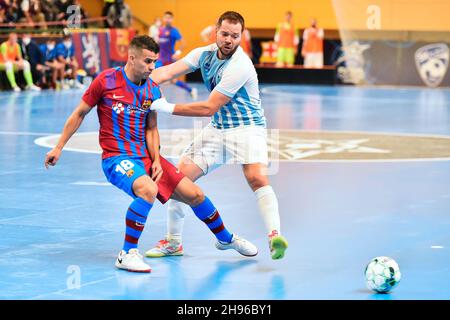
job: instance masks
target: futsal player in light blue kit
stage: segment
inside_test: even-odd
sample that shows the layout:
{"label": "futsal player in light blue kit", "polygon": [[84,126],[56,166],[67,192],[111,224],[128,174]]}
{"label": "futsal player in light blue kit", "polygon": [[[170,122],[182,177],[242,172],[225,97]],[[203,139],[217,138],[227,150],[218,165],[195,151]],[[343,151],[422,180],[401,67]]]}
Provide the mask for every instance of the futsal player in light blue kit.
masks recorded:
{"label": "futsal player in light blue kit", "polygon": [[[269,183],[267,175],[268,155],[266,121],[259,94],[257,74],[252,62],[240,46],[241,36],[245,27],[243,18],[239,13],[230,11],[220,15],[217,24],[217,43],[195,49],[182,59],[174,63],[157,69],[152,73],[151,78],[159,84],[200,69],[205,85],[210,93],[208,100],[184,104],[174,104],[167,102],[164,98],[153,101],[152,110],[183,116],[200,116],[211,117],[211,121],[194,140],[183,156],[178,165],[179,170],[194,181],[210,172],[225,162],[242,164],[245,177],[250,187],[254,191],[267,232],[272,259],[282,259],[289,244],[281,234],[277,197]],[[168,232],[165,240],[161,240],[156,247],[146,252],[147,257],[158,257],[182,254],[182,231],[184,219],[184,204],[170,199],[168,210]],[[225,159],[222,159],[224,149],[226,150]]]}

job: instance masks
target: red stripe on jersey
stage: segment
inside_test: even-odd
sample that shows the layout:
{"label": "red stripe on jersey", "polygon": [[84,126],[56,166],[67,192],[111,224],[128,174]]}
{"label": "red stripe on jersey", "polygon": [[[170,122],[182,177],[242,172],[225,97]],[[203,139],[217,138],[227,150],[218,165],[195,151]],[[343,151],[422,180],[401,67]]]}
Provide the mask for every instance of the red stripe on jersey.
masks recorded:
{"label": "red stripe on jersey", "polygon": [[137,154],[141,157],[143,157],[144,156],[141,151],[141,146],[140,139],[142,132],[144,129],[140,120],[140,113],[134,116],[134,121],[132,133],[135,138],[134,139],[135,143],[135,147]]}
{"label": "red stripe on jersey", "polygon": [[142,148],[143,156],[147,156],[146,143],[145,131],[146,125],[146,115],[145,113],[141,113],[140,116],[140,121],[143,125],[144,130],[141,133],[142,137],[141,139],[141,143],[140,147]]}
{"label": "red stripe on jersey", "polygon": [[130,129],[125,127],[125,113],[123,112],[121,113],[120,113],[118,118],[119,122],[119,127],[121,128],[119,136],[124,141],[123,146],[123,150],[120,150],[125,154],[126,154],[130,156],[134,156],[133,152],[131,150],[131,146],[130,142],[131,138],[131,134],[130,133],[130,138],[126,138],[126,131]]}

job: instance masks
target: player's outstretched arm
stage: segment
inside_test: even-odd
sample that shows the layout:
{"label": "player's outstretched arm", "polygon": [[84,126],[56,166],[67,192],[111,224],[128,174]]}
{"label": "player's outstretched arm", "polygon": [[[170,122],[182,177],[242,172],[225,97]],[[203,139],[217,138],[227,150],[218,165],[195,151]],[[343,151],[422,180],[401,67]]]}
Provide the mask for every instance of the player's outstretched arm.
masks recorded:
{"label": "player's outstretched arm", "polygon": [[152,103],[152,110],[183,116],[208,117],[214,115],[221,107],[229,102],[231,98],[221,93],[214,89],[209,96],[208,100],[204,101],[195,102],[186,104],[174,104],[170,103],[164,98],[156,100]]}
{"label": "player's outstretched arm", "polygon": [[168,81],[178,78],[183,75],[190,73],[192,71],[191,67],[186,64],[183,60],[179,60],[167,66],[160,67],[154,70],[151,75],[150,78],[159,85]]}
{"label": "player's outstretched arm", "polygon": [[157,126],[157,116],[156,112],[150,112],[147,118],[145,133],[145,137],[148,151],[152,160],[152,173],[151,177],[157,184],[163,173],[160,161],[160,155],[159,151],[160,143],[160,139],[159,132]]}
{"label": "player's outstretched arm", "polygon": [[77,131],[81,124],[84,118],[89,112],[92,108],[88,104],[83,101],[81,101],[77,108],[74,110],[67,120],[65,124],[61,135],[56,146],[52,150],[47,153],[44,164],[47,170],[49,166],[55,166],[60,157],[63,148],[73,134]]}

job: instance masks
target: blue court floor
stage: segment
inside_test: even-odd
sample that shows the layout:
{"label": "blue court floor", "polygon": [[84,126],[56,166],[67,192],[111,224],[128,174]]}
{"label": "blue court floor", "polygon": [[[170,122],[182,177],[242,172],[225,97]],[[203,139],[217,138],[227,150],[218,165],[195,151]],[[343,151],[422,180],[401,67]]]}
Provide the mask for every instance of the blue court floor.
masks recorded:
{"label": "blue court floor", "polygon": [[[184,237],[185,256],[146,260],[152,267],[151,274],[133,274],[115,269],[114,262],[123,242],[125,212],[131,200],[125,193],[106,183],[99,154],[64,151],[58,165],[46,171],[43,158],[49,149],[36,144],[35,139],[60,133],[66,119],[81,98],[82,90],[15,94],[7,92],[0,93],[0,182],[0,299],[347,299],[366,300],[389,299],[450,299],[450,161],[443,159],[396,161],[281,161],[276,175],[269,176],[279,199],[283,233],[290,243],[284,260],[271,261],[265,231],[254,196],[247,184],[238,165],[226,165],[198,181],[218,208],[228,228],[258,245],[259,253],[255,258],[245,258],[232,251],[218,251],[214,246],[214,239],[206,227],[191,214],[186,218]],[[450,89],[326,87],[263,85],[262,99],[270,129],[314,130],[450,136]],[[366,289],[363,273],[367,263],[375,256],[390,256],[400,264],[402,281],[391,294],[377,295]],[[159,202],[151,212],[140,243],[141,253],[153,246],[166,232],[166,210]],[[192,128],[195,119],[161,115],[158,122],[161,129]],[[189,101],[190,97],[176,87],[168,86],[163,89],[169,101]],[[99,128],[95,110],[88,115],[79,132],[94,132]],[[199,99],[207,97],[207,92],[199,83]]]}

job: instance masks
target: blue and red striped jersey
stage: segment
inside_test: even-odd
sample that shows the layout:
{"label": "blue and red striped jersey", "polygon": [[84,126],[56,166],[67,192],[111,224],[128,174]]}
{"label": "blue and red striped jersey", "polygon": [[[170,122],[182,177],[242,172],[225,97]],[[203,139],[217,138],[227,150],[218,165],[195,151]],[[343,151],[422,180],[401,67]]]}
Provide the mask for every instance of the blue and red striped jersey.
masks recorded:
{"label": "blue and red striped jersey", "polygon": [[164,65],[174,62],[172,58],[175,52],[175,43],[183,38],[177,28],[170,26],[171,27],[165,26],[160,27],[159,39],[159,43],[160,47],[159,58]]}
{"label": "blue and red striped jersey", "polygon": [[84,94],[82,98],[89,106],[93,107],[97,105],[97,111],[100,125],[99,138],[100,145],[103,151],[102,158],[103,159],[119,155],[127,155],[135,157],[148,157],[145,138],[145,129],[147,117],[150,111],[151,102],[161,97],[161,92],[159,86],[149,78],[140,86],[132,82],[127,77],[123,67],[117,68],[108,69],[100,73],[91,84]]}

